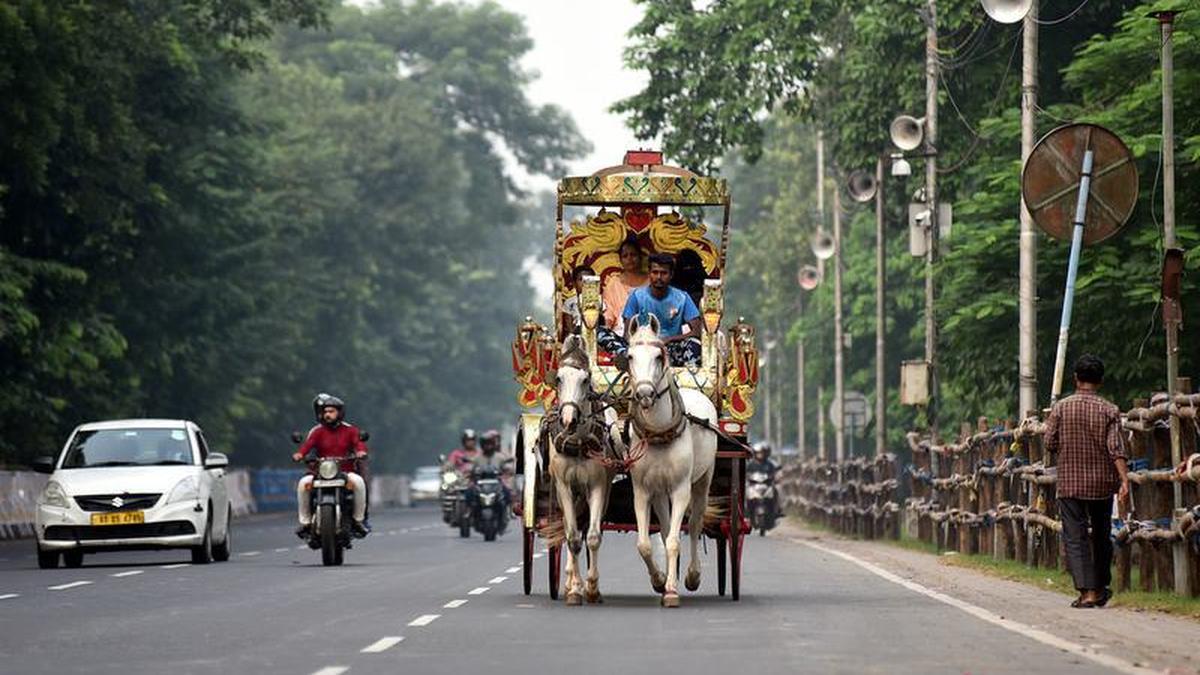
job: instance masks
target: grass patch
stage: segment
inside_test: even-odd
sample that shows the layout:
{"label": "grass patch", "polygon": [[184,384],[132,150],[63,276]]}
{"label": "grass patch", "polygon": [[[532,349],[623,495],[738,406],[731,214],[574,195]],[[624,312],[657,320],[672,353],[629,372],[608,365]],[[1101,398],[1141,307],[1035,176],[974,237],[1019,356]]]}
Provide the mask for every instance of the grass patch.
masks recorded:
{"label": "grass patch", "polygon": [[[938,556],[942,564],[970,569],[1001,578],[1024,583],[1072,597],[1077,594],[1071,576],[1064,570],[1053,568],[1034,568],[1012,560],[996,560],[989,555],[963,554],[950,551],[938,551],[934,544],[925,542],[902,533],[900,540],[878,539],[873,541],[908,550]],[[1141,611],[1157,611],[1194,620],[1200,622],[1200,598],[1181,597],[1169,592],[1132,590],[1125,592],[1116,592],[1109,604],[1110,607],[1119,607]],[[806,527],[834,536],[849,538],[821,524],[799,518]],[[1135,565],[1131,571],[1131,586],[1136,590],[1140,583],[1139,569]]]}

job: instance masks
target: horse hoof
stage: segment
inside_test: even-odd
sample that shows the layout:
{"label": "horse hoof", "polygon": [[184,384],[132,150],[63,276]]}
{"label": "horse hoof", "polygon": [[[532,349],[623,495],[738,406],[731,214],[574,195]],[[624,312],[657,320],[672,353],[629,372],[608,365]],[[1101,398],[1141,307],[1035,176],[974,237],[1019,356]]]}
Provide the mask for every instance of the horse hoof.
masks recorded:
{"label": "horse hoof", "polygon": [[688,591],[695,591],[700,587],[701,577],[699,571],[691,572],[689,571],[685,577],[685,586]]}
{"label": "horse hoof", "polygon": [[578,606],[582,604],[582,599],[581,595],[575,592],[571,592],[566,595],[565,604],[569,606]]}
{"label": "horse hoof", "polygon": [[662,606],[668,608],[678,608],[680,605],[680,599],[678,593],[665,593],[662,597]]}
{"label": "horse hoof", "polygon": [[651,581],[653,590],[660,595],[666,592],[666,579],[665,575],[659,575],[652,577]]}
{"label": "horse hoof", "polygon": [[586,601],[590,604],[603,604],[603,599],[600,592],[597,590],[595,591],[587,591],[585,595]]}

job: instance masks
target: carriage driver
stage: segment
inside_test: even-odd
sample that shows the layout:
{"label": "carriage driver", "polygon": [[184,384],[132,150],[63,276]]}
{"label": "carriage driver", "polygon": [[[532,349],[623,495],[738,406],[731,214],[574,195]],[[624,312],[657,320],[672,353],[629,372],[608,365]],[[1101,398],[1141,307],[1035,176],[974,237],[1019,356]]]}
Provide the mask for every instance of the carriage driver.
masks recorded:
{"label": "carriage driver", "polygon": [[[653,314],[658,318],[660,326],[660,338],[665,342],[672,365],[698,365],[701,354],[701,345],[698,338],[701,330],[700,313],[695,303],[687,293],[670,285],[675,270],[675,258],[669,254],[658,253],[649,256],[649,282],[647,286],[639,287],[632,292],[626,304],[622,315],[627,324],[633,317]],[[688,334],[683,333],[684,325],[690,330]]]}
{"label": "carriage driver", "polygon": [[[353,495],[354,507],[352,531],[357,538],[365,537],[371,529],[365,521],[367,500],[365,479],[355,471],[357,462],[367,457],[368,449],[360,437],[358,428],[344,420],[344,401],[334,396],[322,392],[312,401],[318,424],[310,430],[306,439],[292,456],[294,462],[302,461],[309,452],[315,450],[319,457],[344,457],[353,455],[352,459],[341,462],[341,469],[345,474]],[[312,517],[309,493],[314,476],[309,474],[302,477],[297,486],[298,512],[300,525],[296,532],[302,539],[309,536]]]}

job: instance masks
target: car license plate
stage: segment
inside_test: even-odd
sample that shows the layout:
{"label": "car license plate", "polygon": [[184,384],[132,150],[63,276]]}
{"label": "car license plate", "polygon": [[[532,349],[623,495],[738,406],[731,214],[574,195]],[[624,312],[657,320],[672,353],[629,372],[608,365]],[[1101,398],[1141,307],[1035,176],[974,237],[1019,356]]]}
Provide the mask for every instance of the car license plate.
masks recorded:
{"label": "car license plate", "polygon": [[340,479],[334,479],[332,480],[314,480],[312,484],[314,488],[337,487],[341,487],[345,485],[345,481]]}
{"label": "car license plate", "polygon": [[117,525],[140,524],[144,524],[144,511],[131,511],[91,514],[91,524],[96,526],[109,525]]}

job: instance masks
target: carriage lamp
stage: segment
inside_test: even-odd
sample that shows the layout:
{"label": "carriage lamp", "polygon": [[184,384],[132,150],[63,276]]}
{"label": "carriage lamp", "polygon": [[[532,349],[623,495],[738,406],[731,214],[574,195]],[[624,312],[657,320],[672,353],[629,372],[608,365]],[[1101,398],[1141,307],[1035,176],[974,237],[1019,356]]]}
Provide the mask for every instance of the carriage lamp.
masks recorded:
{"label": "carriage lamp", "polygon": [[703,308],[702,314],[704,322],[704,326],[708,333],[712,334],[716,332],[719,327],[723,309],[722,281],[718,279],[705,279],[704,284],[704,293],[702,298]]}
{"label": "carriage lamp", "polygon": [[600,314],[600,278],[596,275],[583,275],[579,292],[579,308],[583,322],[589,330],[596,330]]}

